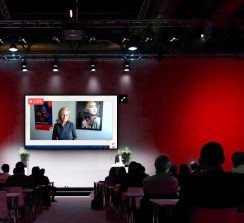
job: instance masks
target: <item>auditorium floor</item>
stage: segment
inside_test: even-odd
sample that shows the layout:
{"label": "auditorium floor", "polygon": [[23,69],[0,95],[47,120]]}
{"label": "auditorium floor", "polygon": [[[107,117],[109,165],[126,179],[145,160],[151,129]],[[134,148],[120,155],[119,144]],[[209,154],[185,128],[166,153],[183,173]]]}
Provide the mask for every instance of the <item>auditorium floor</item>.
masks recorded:
{"label": "auditorium floor", "polygon": [[70,197],[65,196],[61,197],[60,198],[59,196],[54,198],[58,201],[57,202],[53,202],[51,208],[50,206],[49,210],[44,210],[42,214],[38,216],[37,221],[36,219],[35,223],[88,223],[115,223],[120,222],[115,220],[111,221],[107,220],[105,216],[105,210],[92,210],[90,206],[91,200],[91,198],[89,197],[74,196]]}

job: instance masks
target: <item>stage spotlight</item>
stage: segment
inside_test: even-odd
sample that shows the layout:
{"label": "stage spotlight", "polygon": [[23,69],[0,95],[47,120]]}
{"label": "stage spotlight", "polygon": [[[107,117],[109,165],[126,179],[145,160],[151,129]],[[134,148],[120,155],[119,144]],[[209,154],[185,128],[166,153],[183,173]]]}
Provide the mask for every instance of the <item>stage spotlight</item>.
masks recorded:
{"label": "stage spotlight", "polygon": [[130,51],[134,51],[138,49],[137,45],[138,45],[136,38],[131,36],[130,38],[126,38],[126,37],[122,39],[122,46],[124,49],[128,49]]}
{"label": "stage spotlight", "polygon": [[25,38],[23,37],[19,37],[19,42],[25,45],[27,44],[27,42]]}
{"label": "stage spotlight", "polygon": [[53,42],[60,43],[60,40],[57,36],[53,36],[53,40],[52,38]]}
{"label": "stage spotlight", "polygon": [[96,67],[95,63],[92,63],[90,66],[90,71],[95,72],[96,71]]}
{"label": "stage spotlight", "polygon": [[130,70],[130,66],[129,61],[126,60],[124,63],[124,70],[125,72],[129,72]]}
{"label": "stage spotlight", "polygon": [[17,47],[15,42],[13,41],[10,45],[9,51],[14,52],[18,51]]}
{"label": "stage spotlight", "polygon": [[97,40],[96,37],[93,36],[89,38],[89,43],[92,44],[96,43]]}
{"label": "stage spotlight", "polygon": [[69,13],[70,19],[73,19],[73,10],[71,9],[70,8]]}
{"label": "stage spotlight", "polygon": [[22,72],[27,72],[28,71],[27,66],[27,64],[25,60],[23,60],[22,63],[21,68]]}
{"label": "stage spotlight", "polygon": [[137,50],[137,46],[136,45],[132,45],[127,48],[131,51],[133,51]]}
{"label": "stage spotlight", "polygon": [[59,71],[58,66],[58,65],[57,61],[54,61],[53,66],[53,72],[58,72]]}

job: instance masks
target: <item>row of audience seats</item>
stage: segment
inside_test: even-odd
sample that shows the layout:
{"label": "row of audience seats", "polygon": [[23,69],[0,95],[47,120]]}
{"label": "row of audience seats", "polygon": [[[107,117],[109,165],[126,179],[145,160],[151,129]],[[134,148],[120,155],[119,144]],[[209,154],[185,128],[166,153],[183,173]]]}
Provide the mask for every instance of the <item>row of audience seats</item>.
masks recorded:
{"label": "row of audience seats", "polygon": [[[159,155],[155,160],[155,169],[156,174],[152,176],[145,176],[145,171],[134,171],[134,174],[130,173],[130,163],[128,174],[125,174],[120,180],[121,184],[117,184],[118,178],[116,172],[111,170],[108,177],[103,181],[96,183],[96,197],[99,202],[99,208],[105,208],[105,210],[110,210],[110,214],[119,218],[127,217],[127,222],[149,223],[153,222],[153,212],[155,205],[159,205],[159,215],[157,215],[158,222],[173,223],[212,223],[216,222],[227,223],[244,223],[244,215],[243,211],[244,203],[244,152],[235,152],[232,157],[234,167],[233,172],[225,172],[222,167],[225,160],[223,146],[216,142],[208,142],[201,148],[199,162],[199,171],[193,173],[189,172],[179,179],[177,175],[173,175],[173,171],[169,172],[170,160],[166,154]],[[141,185],[142,193],[140,202],[130,196],[130,187],[136,187]],[[176,199],[175,203],[169,207],[163,206],[166,199]],[[162,205],[154,200],[154,206],[149,199],[160,199]],[[133,186],[128,184],[133,182]],[[135,168],[134,170],[142,169]],[[135,163],[132,165],[136,167]]]}
{"label": "row of audience seats", "polygon": [[[104,209],[106,213],[106,218],[109,220],[117,220],[129,222],[137,222],[135,219],[140,206],[141,197],[135,200],[135,204],[130,204],[127,196],[125,196],[121,190],[119,183],[113,186],[109,185],[106,185],[104,181],[94,182],[94,195],[97,199],[96,202],[99,202],[94,206],[91,207],[94,209]],[[230,208],[213,208],[193,207],[189,223],[214,223],[218,222],[225,223],[244,223],[244,213],[238,212],[236,207]],[[172,211],[163,222],[178,223],[175,219]],[[126,192],[138,191],[142,191],[142,187],[129,187]],[[162,207],[160,210],[162,214],[165,211]],[[153,218],[153,216],[150,217]]]}
{"label": "row of audience seats", "polygon": [[43,171],[43,175],[38,167],[33,167],[31,176],[26,176],[24,172],[24,166],[22,162],[18,162],[15,167],[12,175],[8,174],[9,168],[7,164],[3,164],[2,169],[4,174],[1,174],[0,195],[0,222],[21,223],[30,223],[34,222],[37,218],[38,214],[41,214],[44,209],[48,209],[51,205],[51,201],[54,201],[55,191],[55,187],[53,186],[53,182],[49,182],[49,178],[45,176]]}
{"label": "row of audience seats", "polygon": [[[27,189],[20,187],[2,187],[0,193],[0,222],[4,220],[6,222],[19,222],[30,223],[34,222],[37,218],[38,214],[41,214],[46,207],[44,205],[43,201],[44,195],[48,193],[46,192],[51,192],[49,186],[45,186],[41,185],[33,189]],[[12,199],[7,199],[7,194],[9,194],[10,193],[15,193],[19,194],[17,199],[17,203]],[[50,201],[51,197],[49,197]]]}

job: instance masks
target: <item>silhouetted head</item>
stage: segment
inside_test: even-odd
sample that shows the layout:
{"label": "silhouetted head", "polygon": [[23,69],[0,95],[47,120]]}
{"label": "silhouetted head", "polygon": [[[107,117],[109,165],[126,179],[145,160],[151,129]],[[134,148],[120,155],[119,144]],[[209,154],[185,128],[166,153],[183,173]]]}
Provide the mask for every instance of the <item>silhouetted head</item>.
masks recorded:
{"label": "silhouetted head", "polygon": [[40,174],[43,176],[45,173],[45,169],[43,168],[40,169]]}
{"label": "silhouetted head", "polygon": [[24,169],[25,167],[23,163],[22,162],[18,162],[17,161],[16,166],[14,169],[14,173],[24,173]]}
{"label": "silhouetted head", "polygon": [[240,151],[233,153],[232,157],[230,158],[232,158],[232,162],[234,167],[235,168],[240,165],[243,165],[244,163],[244,152]]}
{"label": "silhouetted head", "polygon": [[138,163],[138,172],[143,173],[147,172],[146,171],[145,167],[140,163]]}
{"label": "silhouetted head", "polygon": [[177,175],[177,166],[175,164],[171,164],[169,168],[169,170],[168,174],[171,175],[175,175],[173,176]]}
{"label": "silhouetted head", "polygon": [[3,172],[8,173],[10,168],[8,164],[3,164],[1,168]]}
{"label": "silhouetted head", "polygon": [[15,167],[16,169],[16,173],[24,173],[24,169],[25,167],[24,163],[20,161],[21,162],[17,162]]}
{"label": "silhouetted head", "polygon": [[138,163],[134,161],[130,162],[130,163],[128,167],[128,173],[130,174],[134,174],[138,173]]}
{"label": "silhouetted head", "polygon": [[207,166],[210,167],[217,167],[221,166],[224,162],[225,161],[224,150],[221,144],[216,142],[207,142],[202,148],[200,154],[200,158],[199,163],[205,167]]}
{"label": "silhouetted head", "polygon": [[116,176],[117,172],[117,168],[115,167],[111,167],[109,171],[109,176]]}
{"label": "silhouetted head", "polygon": [[190,170],[190,169],[187,164],[181,164],[179,167],[179,175],[182,176],[189,176],[191,171]]}
{"label": "silhouetted head", "polygon": [[170,161],[168,156],[166,155],[159,155],[156,159],[154,164],[157,172],[161,172],[165,171],[166,173],[166,171],[169,167],[170,165]]}
{"label": "silhouetted head", "polygon": [[40,173],[40,168],[38,166],[34,166],[32,169],[32,175],[39,175]]}

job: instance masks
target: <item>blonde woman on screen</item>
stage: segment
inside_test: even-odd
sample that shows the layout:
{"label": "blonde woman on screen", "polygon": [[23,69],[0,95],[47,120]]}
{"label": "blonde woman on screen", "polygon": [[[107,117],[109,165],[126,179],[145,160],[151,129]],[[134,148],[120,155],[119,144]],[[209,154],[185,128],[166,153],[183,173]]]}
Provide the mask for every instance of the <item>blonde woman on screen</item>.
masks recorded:
{"label": "blonde woman on screen", "polygon": [[59,110],[58,115],[58,119],[57,119],[53,129],[52,140],[73,140],[77,139],[76,130],[73,123],[69,121],[70,117],[70,109],[66,107],[63,107]]}

